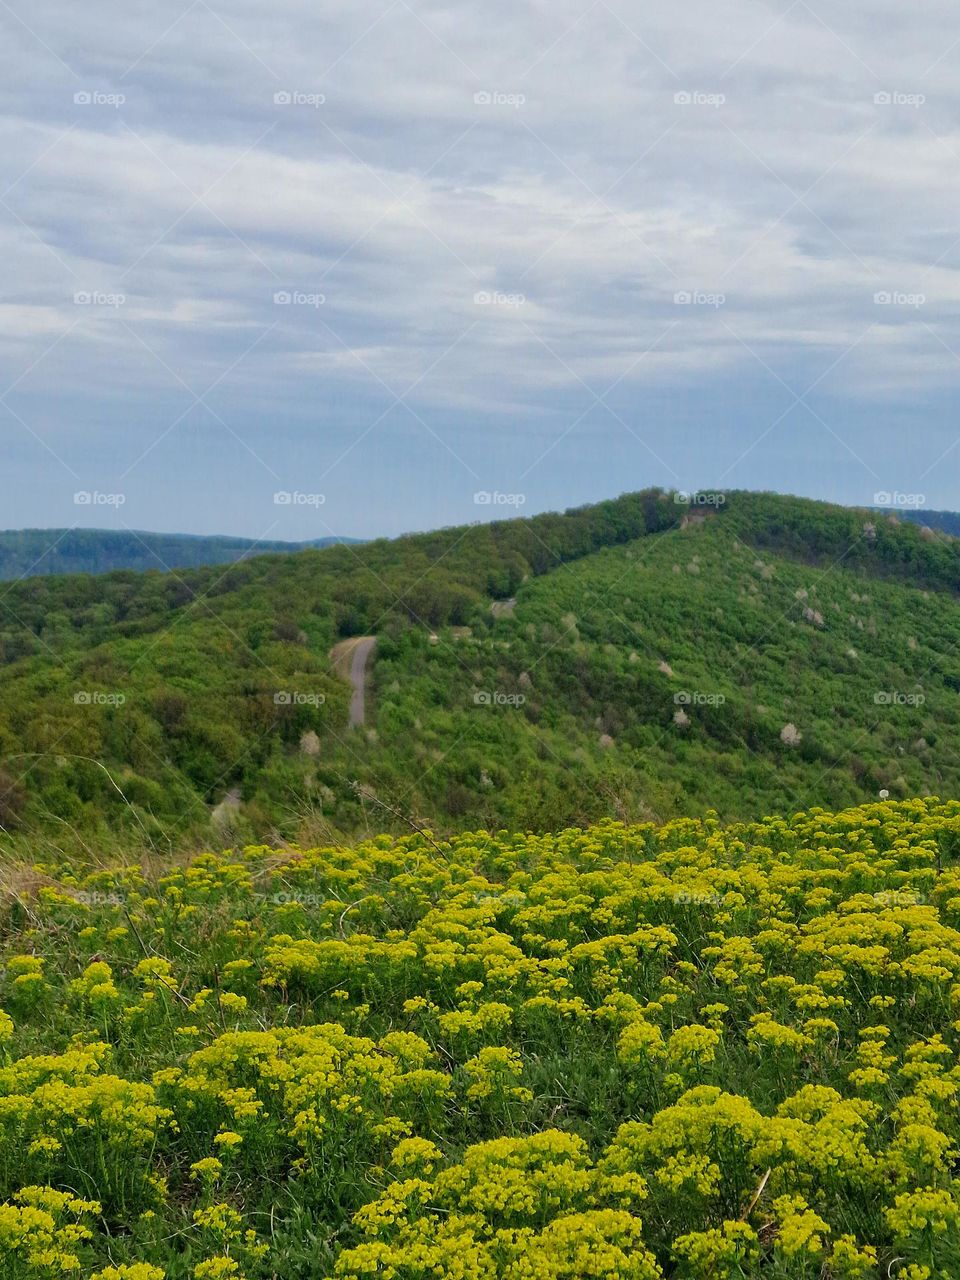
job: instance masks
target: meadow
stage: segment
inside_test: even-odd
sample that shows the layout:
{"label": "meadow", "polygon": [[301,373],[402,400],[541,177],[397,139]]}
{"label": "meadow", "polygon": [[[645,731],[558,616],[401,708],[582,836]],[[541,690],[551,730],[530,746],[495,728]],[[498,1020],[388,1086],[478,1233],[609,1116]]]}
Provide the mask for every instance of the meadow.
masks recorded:
{"label": "meadow", "polygon": [[77,870],[73,862],[4,867],[0,951],[0,1275],[5,1280],[76,1276],[98,1280],[362,1280],[575,1280],[579,1277],[690,1280],[720,1277],[945,1280],[960,1273],[960,804],[929,797],[724,825],[715,814],[628,826],[613,820],[550,834],[379,835],[352,848],[247,847],[173,862]]}

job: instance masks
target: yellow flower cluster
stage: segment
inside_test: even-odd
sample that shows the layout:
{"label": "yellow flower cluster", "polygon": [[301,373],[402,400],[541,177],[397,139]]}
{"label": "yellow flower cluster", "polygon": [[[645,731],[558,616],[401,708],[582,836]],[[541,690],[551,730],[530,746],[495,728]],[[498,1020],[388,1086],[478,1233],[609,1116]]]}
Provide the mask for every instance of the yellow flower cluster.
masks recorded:
{"label": "yellow flower cluster", "polygon": [[0,1204],[0,1274],[12,1272],[24,1276],[58,1275],[78,1270],[82,1264],[79,1253],[94,1234],[85,1219],[100,1212],[101,1205],[46,1186],[26,1186],[15,1193],[12,1203]]}
{"label": "yellow flower cluster", "polygon": [[0,1280],[73,1274],[108,1280],[291,1280],[310,1274],[344,1280],[782,1279],[955,1280],[960,1261],[960,805],[930,799],[797,814],[724,828],[715,817],[627,827],[615,822],[548,835],[475,832],[438,846],[421,836],[370,839],[354,849],[250,849],[201,856],[157,879],[140,868],[37,867],[45,887],[0,948]]}

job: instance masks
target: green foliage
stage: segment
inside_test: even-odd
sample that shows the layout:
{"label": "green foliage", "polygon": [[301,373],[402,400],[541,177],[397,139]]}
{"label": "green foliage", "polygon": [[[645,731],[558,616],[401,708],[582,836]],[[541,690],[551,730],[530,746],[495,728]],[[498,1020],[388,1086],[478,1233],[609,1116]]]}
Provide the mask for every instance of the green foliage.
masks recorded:
{"label": "green foliage", "polygon": [[[557,516],[547,516],[282,556],[260,556],[240,564],[171,574],[121,572],[98,577],[39,578],[6,589],[0,629],[0,755],[4,767],[27,789],[26,826],[69,844],[107,838],[123,828],[152,844],[208,837],[211,809],[231,787],[242,791],[248,833],[290,828],[304,805],[312,810],[333,784],[345,802],[345,821],[360,822],[361,810],[344,768],[354,748],[341,748],[349,691],[331,672],[328,653],[339,636],[374,630],[403,641],[404,632],[464,623],[487,608],[490,590],[515,592],[525,578],[615,541],[627,541],[674,518],[674,508],[651,492]],[[325,758],[344,752],[327,779],[299,757],[299,742],[305,732],[319,735]]]}
{"label": "green foliage", "polygon": [[[767,494],[730,493],[718,511],[651,490],[568,512],[187,571],[37,579],[8,588],[0,617],[0,766],[8,775],[0,818],[9,851],[38,840],[90,854],[116,840],[166,849],[229,837],[315,840],[427,824],[440,831],[503,826],[543,830],[611,815],[634,820],[717,809],[724,817],[751,817],[808,803],[843,806],[888,790],[895,795],[960,789],[958,713],[960,630],[954,594],[960,578],[960,544],[889,516]],[[376,634],[366,729],[346,730],[349,686],[333,672],[328,653],[341,636]]]}

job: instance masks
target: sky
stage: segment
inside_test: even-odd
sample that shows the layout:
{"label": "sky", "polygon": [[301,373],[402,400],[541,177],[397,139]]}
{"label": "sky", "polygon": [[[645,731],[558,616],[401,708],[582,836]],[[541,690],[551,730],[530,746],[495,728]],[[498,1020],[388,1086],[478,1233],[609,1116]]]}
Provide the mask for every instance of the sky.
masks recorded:
{"label": "sky", "polygon": [[370,0],[369,4],[234,0],[110,4],[0,0],[3,288],[0,297],[0,526],[93,526],[296,539],[338,534],[365,537],[576,505],[644,487],[774,489],[849,503],[960,507],[957,394],[960,345],[960,13],[944,0],[917,4],[740,0],[727,3],[603,0]]}

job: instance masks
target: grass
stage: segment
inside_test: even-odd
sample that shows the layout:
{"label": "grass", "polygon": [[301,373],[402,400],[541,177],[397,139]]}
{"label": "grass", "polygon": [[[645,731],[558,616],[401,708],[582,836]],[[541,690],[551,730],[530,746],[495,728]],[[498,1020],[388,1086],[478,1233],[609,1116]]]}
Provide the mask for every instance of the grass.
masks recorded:
{"label": "grass", "polygon": [[230,1277],[555,1277],[872,1276],[949,1277],[960,1267],[960,1185],[955,1178],[960,1102],[960,805],[927,798],[724,825],[716,816],[525,835],[476,831],[445,840],[380,835],[353,848],[245,848],[166,867],[100,866],[85,873],[56,862],[6,873],[0,955],[0,1276],[30,1280],[69,1272],[144,1280]]}

